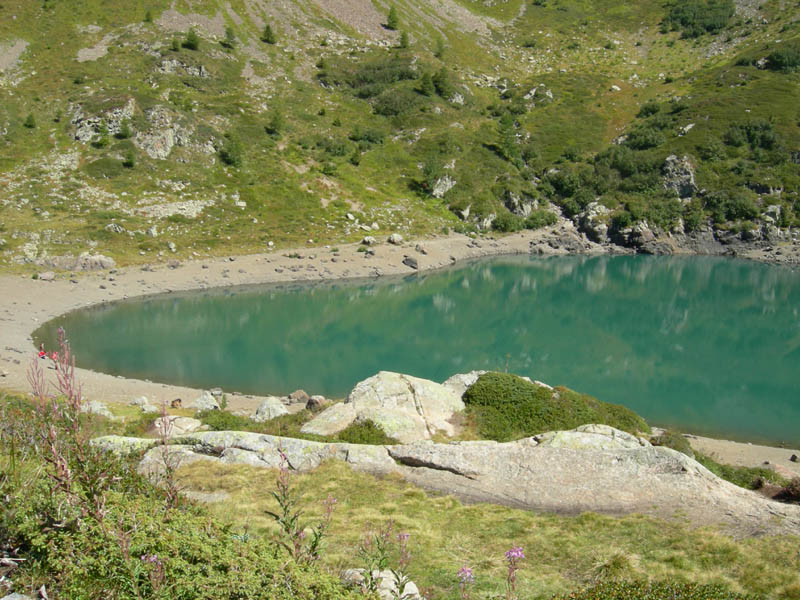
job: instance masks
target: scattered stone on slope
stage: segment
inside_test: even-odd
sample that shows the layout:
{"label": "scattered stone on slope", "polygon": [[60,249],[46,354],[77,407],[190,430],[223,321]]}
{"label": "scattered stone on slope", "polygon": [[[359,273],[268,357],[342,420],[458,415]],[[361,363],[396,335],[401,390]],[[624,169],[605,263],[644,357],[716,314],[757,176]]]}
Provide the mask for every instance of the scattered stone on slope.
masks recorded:
{"label": "scattered stone on slope", "polygon": [[575,216],[575,221],[580,231],[587,235],[591,241],[599,243],[603,243],[608,241],[609,219],[608,215],[611,211],[605,206],[598,202],[591,202],[586,206],[585,210]]}
{"label": "scattered stone on slope", "polygon": [[452,436],[456,429],[449,421],[455,413],[464,410],[464,405],[459,396],[451,389],[435,382],[401,374],[384,371],[357,384],[343,403],[332,406],[304,425],[301,431],[308,434],[329,435],[337,433],[357,420],[371,420],[382,428],[387,435],[404,442],[429,439],[439,431]]}
{"label": "scattered stone on slope", "polygon": [[49,257],[40,260],[41,264],[60,270],[71,271],[92,271],[113,269],[117,263],[111,258],[101,254],[92,254],[85,252],[76,257],[68,255]]}
{"label": "scattered stone on slope", "polygon": [[269,396],[264,399],[250,418],[251,419],[256,422],[264,422],[289,413],[289,412],[279,397]]}
{"label": "scattered stone on slope", "polygon": [[403,242],[403,236],[397,233],[393,233],[389,236],[388,241],[389,243],[395,245],[401,245]]}
{"label": "scattered stone on slope", "polygon": [[664,189],[676,192],[680,198],[691,198],[698,189],[695,181],[695,175],[694,168],[691,163],[689,157],[685,155],[680,159],[675,155],[671,155],[666,158],[662,168]]}
{"label": "scattered stone on slope", "polygon": [[[377,591],[378,595],[381,600],[393,600],[400,597],[400,591],[398,587],[398,583],[393,572],[389,569],[380,571],[372,571],[372,578],[377,584]],[[366,584],[365,569],[357,568],[359,569],[347,569],[341,575],[341,579],[344,583],[354,587],[358,587],[365,589]],[[422,598],[415,583],[409,580],[406,583],[402,591],[402,600],[421,600]]]}
{"label": "scattered stone on slope", "polygon": [[187,434],[200,430],[203,425],[201,421],[195,418],[180,416],[168,415],[155,420],[153,426],[155,431],[158,435],[168,437]]}
{"label": "scattered stone on slope", "polygon": [[106,405],[101,402],[95,401],[90,401],[82,404],[80,410],[82,413],[99,415],[104,417],[110,419],[114,418],[113,415],[106,406]]}
{"label": "scattered stone on slope", "polygon": [[431,191],[432,196],[440,199],[451,189],[457,184],[457,181],[449,175],[445,174],[436,180]]}

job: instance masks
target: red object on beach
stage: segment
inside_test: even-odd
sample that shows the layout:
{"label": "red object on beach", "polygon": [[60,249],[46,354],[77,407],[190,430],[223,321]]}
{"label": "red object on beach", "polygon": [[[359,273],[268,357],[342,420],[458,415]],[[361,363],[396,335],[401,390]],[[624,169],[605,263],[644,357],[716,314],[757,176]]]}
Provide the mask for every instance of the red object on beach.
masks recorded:
{"label": "red object on beach", "polygon": [[38,353],[39,358],[44,358],[46,357],[46,353],[44,350],[40,350]]}

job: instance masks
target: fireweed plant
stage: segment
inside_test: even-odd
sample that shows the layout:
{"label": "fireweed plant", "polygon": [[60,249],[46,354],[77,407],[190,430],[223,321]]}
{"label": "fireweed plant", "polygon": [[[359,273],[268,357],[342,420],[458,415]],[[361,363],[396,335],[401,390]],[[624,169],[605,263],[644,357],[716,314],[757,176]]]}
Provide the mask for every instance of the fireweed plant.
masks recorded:
{"label": "fireweed plant", "polygon": [[471,588],[474,583],[474,577],[472,569],[466,565],[464,565],[458,570],[457,574],[459,581],[459,585],[460,595],[462,600],[469,600],[470,596]]}
{"label": "fireweed plant", "polygon": [[[391,591],[391,597],[395,600],[407,600],[412,597],[416,597],[414,593],[406,591],[410,581],[407,570],[411,560],[411,554],[408,544],[411,535],[405,532],[393,533],[394,521],[391,519],[376,532],[369,525],[359,545],[357,553],[363,565],[363,589],[368,594],[377,593],[382,579],[381,572],[389,570],[394,581],[394,585]],[[396,556],[396,568],[391,567],[393,556]]]}
{"label": "fireweed plant", "polygon": [[506,596],[507,600],[516,600],[516,575],[519,568],[519,562],[525,558],[525,557],[522,547],[513,547],[505,553],[505,555],[508,566],[506,586]]}
{"label": "fireweed plant", "polygon": [[324,537],[331,523],[337,500],[329,494],[327,499],[323,501],[324,510],[323,517],[316,526],[311,528],[311,534],[309,540],[305,527],[301,526],[300,521],[302,510],[295,508],[300,499],[292,488],[289,459],[283,451],[279,448],[279,472],[276,482],[277,491],[269,492],[279,505],[278,513],[266,509],[265,513],[276,521],[280,529],[279,545],[286,549],[296,562],[309,564],[314,563],[319,559],[323,548]]}

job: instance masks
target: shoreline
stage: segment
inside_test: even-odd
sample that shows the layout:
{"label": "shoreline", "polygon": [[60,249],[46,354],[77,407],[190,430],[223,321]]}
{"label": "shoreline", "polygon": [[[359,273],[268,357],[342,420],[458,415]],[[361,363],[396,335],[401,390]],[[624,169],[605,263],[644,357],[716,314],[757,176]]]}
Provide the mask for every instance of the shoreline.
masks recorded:
{"label": "shoreline", "polygon": [[[54,281],[36,280],[24,275],[0,275],[0,362],[0,390],[28,393],[26,372],[30,359],[36,354],[31,334],[43,323],[71,311],[114,301],[151,295],[247,285],[282,283],[304,283],[410,274],[444,268],[466,260],[505,255],[531,255],[536,256],[633,254],[622,247],[591,243],[567,222],[556,227],[515,233],[497,239],[477,238],[456,234],[425,240],[406,241],[396,246],[384,241],[372,246],[376,253],[370,257],[359,251],[360,243],[340,244],[336,256],[330,248],[314,247],[282,250],[225,258],[194,259],[183,263],[170,262],[85,273],[77,277],[69,273],[58,273]],[[190,408],[204,390],[111,375],[78,368],[77,372],[86,399],[127,406],[136,397],[145,396],[156,405],[181,397],[184,407]],[[800,477],[800,463],[789,462],[788,457],[800,451],[693,436],[689,440],[700,440],[708,450],[724,462],[744,466],[761,466],[765,460]],[[264,396],[227,393],[229,411],[253,412]],[[750,256],[739,254],[735,257],[772,263],[755,248]],[[417,260],[417,270],[403,263],[407,257]]]}

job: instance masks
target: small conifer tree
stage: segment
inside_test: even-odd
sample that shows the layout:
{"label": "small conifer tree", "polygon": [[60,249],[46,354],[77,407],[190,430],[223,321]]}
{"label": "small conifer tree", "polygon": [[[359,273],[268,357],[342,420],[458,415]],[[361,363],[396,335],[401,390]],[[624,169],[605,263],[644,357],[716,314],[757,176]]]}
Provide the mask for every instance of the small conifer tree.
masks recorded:
{"label": "small conifer tree", "polygon": [[124,159],[122,163],[123,167],[131,169],[135,167],[135,155],[133,150],[129,149],[126,153]]}
{"label": "small conifer tree", "polygon": [[426,71],[421,77],[419,90],[423,95],[427,96],[431,96],[435,94],[436,90],[430,73]]}
{"label": "small conifer tree", "polygon": [[199,49],[200,40],[197,34],[194,29],[190,29],[183,43],[183,47],[195,51]]}
{"label": "small conifer tree", "polygon": [[399,48],[405,49],[409,48],[409,37],[407,32],[403,31],[401,34],[399,42]]}
{"label": "small conifer tree", "polygon": [[269,44],[275,44],[277,41],[277,37],[270,24],[268,22],[265,26],[262,36],[262,41]]}
{"label": "small conifer tree", "polygon": [[269,121],[265,127],[266,132],[270,135],[277,137],[279,137],[284,125],[284,120],[282,115],[280,111],[276,110],[272,114]]}
{"label": "small conifer tree", "polygon": [[148,9],[145,14],[144,18],[144,22],[148,23],[152,23],[153,21],[153,16],[152,11]]}
{"label": "small conifer tree", "polygon": [[394,31],[398,29],[399,25],[399,17],[395,6],[393,4],[388,12],[387,19],[387,28]]}
{"label": "small conifer tree", "polygon": [[23,126],[29,129],[33,129],[36,127],[36,123],[34,115],[31,113],[29,113],[23,122]]}
{"label": "small conifer tree", "polygon": [[229,49],[233,49],[236,44],[236,36],[234,31],[232,27],[227,26],[225,30],[225,39],[222,43],[223,46]]}
{"label": "small conifer tree", "polygon": [[435,50],[434,51],[434,56],[437,58],[442,59],[444,55],[445,51],[445,46],[444,41],[442,37],[437,37]]}

